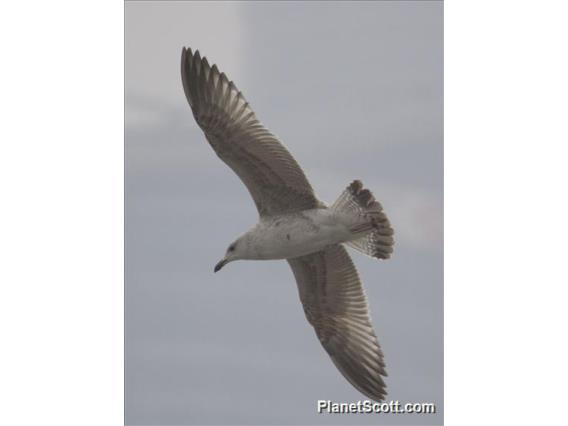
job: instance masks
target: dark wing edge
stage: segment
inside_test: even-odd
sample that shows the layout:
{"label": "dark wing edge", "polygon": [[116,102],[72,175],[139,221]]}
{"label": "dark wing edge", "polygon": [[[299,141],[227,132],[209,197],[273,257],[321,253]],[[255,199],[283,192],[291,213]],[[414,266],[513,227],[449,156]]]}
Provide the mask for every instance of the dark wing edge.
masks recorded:
{"label": "dark wing edge", "polygon": [[321,207],[321,203],[316,198],[312,188],[299,165],[288,151],[273,134],[262,125],[242,94],[223,72],[219,72],[216,65],[210,66],[206,57],[201,57],[198,50],[193,53],[191,49],[183,48],[181,58],[181,73],[184,92],[197,123],[204,132],[207,139],[217,154],[241,179],[251,194],[261,216],[279,214]]}
{"label": "dark wing edge", "polygon": [[384,356],[372,326],[366,296],[357,272],[349,255],[343,245],[331,245],[322,251],[288,260],[297,282],[301,300],[307,320],[314,327],[317,337],[337,368],[348,381],[363,394],[376,401],[383,401],[386,395],[386,385],[383,379],[387,374],[385,369]]}

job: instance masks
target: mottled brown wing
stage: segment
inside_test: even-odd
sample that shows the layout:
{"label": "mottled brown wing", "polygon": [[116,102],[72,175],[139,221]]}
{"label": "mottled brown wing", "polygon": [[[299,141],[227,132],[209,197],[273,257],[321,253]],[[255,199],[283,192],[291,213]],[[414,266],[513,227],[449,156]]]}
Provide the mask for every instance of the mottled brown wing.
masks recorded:
{"label": "mottled brown wing", "polygon": [[307,319],[314,328],[318,338],[338,369],[351,384],[366,396],[377,401],[385,400],[386,386],[381,376],[386,376],[383,354],[372,326],[366,297],[357,272],[346,249],[340,245],[333,245],[320,252],[288,260],[297,281],[300,296]]}
{"label": "mottled brown wing", "polygon": [[192,53],[191,49],[182,49],[181,72],[184,91],[195,118],[216,153],[242,180],[251,194],[261,216],[287,213],[321,206],[299,164],[273,134],[262,125],[243,96],[224,73],[220,73],[216,65],[210,66],[206,58],[201,58],[199,52]]}

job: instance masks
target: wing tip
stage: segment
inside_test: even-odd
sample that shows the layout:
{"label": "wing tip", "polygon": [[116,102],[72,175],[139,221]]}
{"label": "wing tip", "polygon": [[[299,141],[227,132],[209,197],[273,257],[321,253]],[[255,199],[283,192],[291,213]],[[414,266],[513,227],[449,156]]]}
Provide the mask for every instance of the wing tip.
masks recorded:
{"label": "wing tip", "polygon": [[189,56],[190,59],[193,55],[193,53],[191,47],[188,47],[182,46],[182,62],[186,62],[186,61]]}

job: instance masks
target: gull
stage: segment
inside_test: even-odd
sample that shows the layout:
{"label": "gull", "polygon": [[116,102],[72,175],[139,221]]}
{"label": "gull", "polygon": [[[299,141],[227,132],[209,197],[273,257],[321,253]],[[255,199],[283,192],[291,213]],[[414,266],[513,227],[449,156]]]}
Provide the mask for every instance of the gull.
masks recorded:
{"label": "gull", "polygon": [[303,171],[284,145],[260,122],[241,92],[216,65],[210,66],[206,58],[188,48],[182,48],[181,73],[184,92],[195,119],[215,153],[238,175],[250,193],[259,213],[258,223],[230,244],[223,258],[214,266],[214,273],[230,262],[238,260],[263,260],[286,259],[293,271],[306,317],[324,348],[339,371],[361,393],[376,401],[383,401],[386,395],[384,356],[372,325],[366,295],[356,269],[344,245],[377,259],[388,259],[393,251],[393,230],[380,204],[358,179],[353,181],[329,207],[317,198]]}

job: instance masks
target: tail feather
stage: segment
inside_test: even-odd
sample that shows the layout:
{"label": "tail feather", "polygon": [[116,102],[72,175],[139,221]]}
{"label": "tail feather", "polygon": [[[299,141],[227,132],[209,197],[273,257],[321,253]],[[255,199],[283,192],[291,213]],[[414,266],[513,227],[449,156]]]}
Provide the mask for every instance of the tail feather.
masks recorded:
{"label": "tail feather", "polygon": [[381,259],[388,259],[393,251],[394,240],[392,236],[394,232],[386,215],[380,203],[375,199],[373,195],[368,189],[364,189],[361,181],[355,179],[343,192],[331,207],[334,210],[359,216],[364,219],[357,222],[351,229],[354,235],[362,234],[362,236],[346,243],[353,248],[369,256]]}

